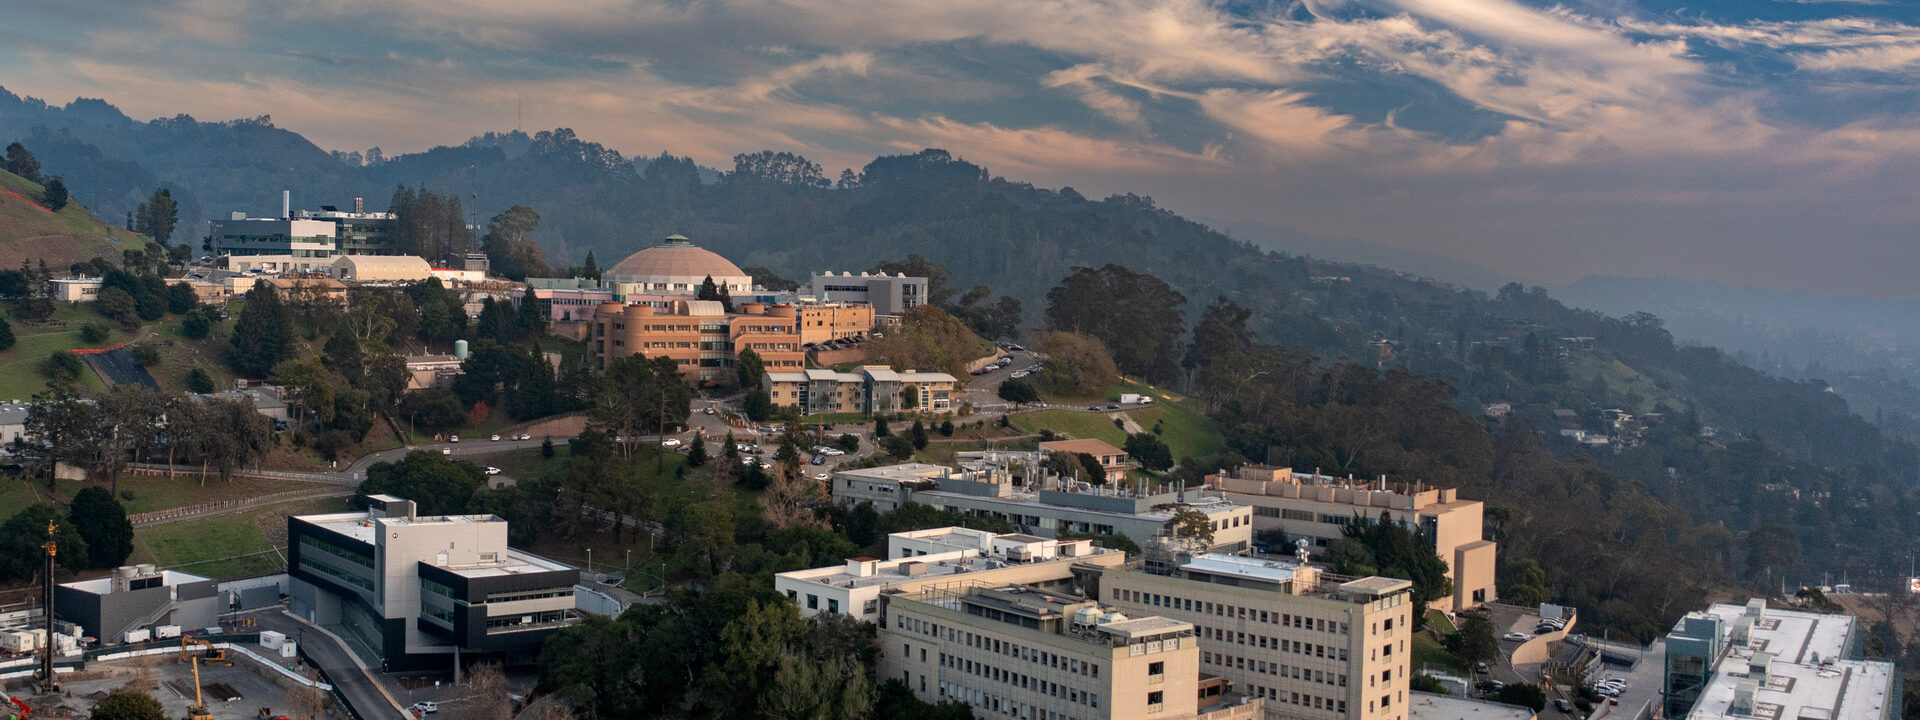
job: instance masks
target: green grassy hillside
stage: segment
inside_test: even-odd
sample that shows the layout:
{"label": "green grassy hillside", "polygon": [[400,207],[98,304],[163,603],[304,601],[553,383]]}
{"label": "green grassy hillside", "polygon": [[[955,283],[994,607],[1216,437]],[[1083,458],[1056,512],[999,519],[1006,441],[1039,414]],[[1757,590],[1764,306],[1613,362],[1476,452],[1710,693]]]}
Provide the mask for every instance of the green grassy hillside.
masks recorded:
{"label": "green grassy hillside", "polygon": [[151,242],[137,233],[103,223],[77,202],[71,202],[59,212],[50,212],[38,204],[42,196],[43,187],[0,169],[0,267],[17,269],[23,260],[36,262],[42,259],[56,272],[75,262],[98,256],[118,260],[125,248],[146,248]]}

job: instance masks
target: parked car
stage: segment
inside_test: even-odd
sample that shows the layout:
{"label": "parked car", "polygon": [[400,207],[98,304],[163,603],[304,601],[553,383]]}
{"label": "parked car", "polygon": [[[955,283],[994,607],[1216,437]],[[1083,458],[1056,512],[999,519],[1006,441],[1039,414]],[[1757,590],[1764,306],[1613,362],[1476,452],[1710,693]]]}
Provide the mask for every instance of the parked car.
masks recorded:
{"label": "parked car", "polygon": [[418,713],[429,714],[438,712],[437,703],[430,701],[422,701],[414,704],[411,709]]}
{"label": "parked car", "polygon": [[831,456],[842,456],[846,454],[845,451],[832,447],[825,447],[821,452],[826,455]]}
{"label": "parked car", "polygon": [[1554,699],[1554,705],[1556,709],[1563,713],[1569,713],[1573,712],[1573,707],[1571,703],[1565,699],[1561,698]]}
{"label": "parked car", "polygon": [[662,447],[672,448],[681,446],[684,442],[675,438],[667,438],[660,443]]}
{"label": "parked car", "polygon": [[495,442],[502,440],[501,435],[497,434],[492,434],[489,441],[497,441]]}
{"label": "parked car", "polygon": [[484,469],[485,473],[490,476],[501,474],[501,469],[491,466],[486,466]]}
{"label": "parked car", "polygon": [[1523,642],[1531,638],[1524,633],[1512,632],[1503,636],[1503,640],[1514,642]]}
{"label": "parked car", "polygon": [[517,436],[517,438],[515,439],[523,441],[530,440],[531,438],[530,434],[522,433]]}
{"label": "parked car", "polygon": [[815,475],[814,478],[817,481],[826,482],[830,480],[830,474],[822,472]]}
{"label": "parked car", "polygon": [[439,450],[444,455],[451,455],[451,451],[450,448],[444,448],[444,447]]}
{"label": "parked car", "polygon": [[1120,406],[1116,404],[1110,404],[1106,406],[1106,410],[1112,411],[1119,410]]}
{"label": "parked car", "polygon": [[817,466],[825,464],[826,456],[822,454],[818,454],[811,457],[810,463]]}
{"label": "parked car", "polygon": [[460,437],[456,434],[457,435],[450,435],[448,441],[452,443],[456,443],[460,442]]}
{"label": "parked car", "polygon": [[1477,683],[1476,687],[1483,692],[1494,692],[1504,687],[1504,683],[1497,680],[1486,680]]}

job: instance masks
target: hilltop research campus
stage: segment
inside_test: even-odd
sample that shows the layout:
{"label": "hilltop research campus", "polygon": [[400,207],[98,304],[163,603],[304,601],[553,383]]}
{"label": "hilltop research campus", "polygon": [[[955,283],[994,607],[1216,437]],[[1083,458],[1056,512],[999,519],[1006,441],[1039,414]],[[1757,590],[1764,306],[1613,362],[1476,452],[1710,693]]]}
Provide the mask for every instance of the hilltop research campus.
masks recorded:
{"label": "hilltop research campus", "polygon": [[[1889,720],[1900,716],[1900,678],[1891,663],[1862,659],[1861,632],[1851,618],[1755,603],[1711,606],[1689,614],[1651,647],[1630,648],[1582,637],[1572,608],[1502,605],[1497,588],[1498,551],[1483,502],[1446,488],[1256,464],[1220,469],[1192,486],[1152,479],[1122,449],[1092,438],[1059,438],[1020,447],[959,451],[951,462],[815,463],[823,502],[887,513],[910,503],[1012,526],[1014,533],[942,526],[887,534],[881,556],[774,574],[772,587],[804,617],[837,615],[870,624],[879,639],[878,679],[897,680],[924,702],[965,702],[976,717],[1028,720],[1428,720],[1572,717],[1571,706],[1530,707],[1493,701],[1489,687],[1509,682],[1616,688],[1590,717],[1806,720]],[[207,302],[241,296],[260,283],[344,298],[350,287],[440,280],[474,312],[487,300],[531,305],[557,335],[585,344],[589,371],[633,355],[670,362],[696,387],[722,386],[748,349],[764,364],[770,403],[806,415],[954,416],[980,380],[860,358],[865,344],[929,301],[928,278],[837,269],[817,271],[798,290],[768,291],[731,261],[679,235],[644,244],[594,278],[497,278],[483,255],[417,258],[393,250],[393,215],[351,207],[296,212],[288,200],[278,218],[234,217],[208,228],[215,259],[186,282]],[[136,652],[218,629],[220,613],[265,611],[307,644],[324,644],[369,674],[369,696],[394,693],[380,674],[446,670],[481,658],[521,667],[535,661],[546,638],[591,616],[614,616],[647,599],[597,582],[595,569],[513,547],[507,521],[493,514],[422,514],[417,498],[373,494],[356,511],[287,516],[284,571],[250,579],[211,578],[149,564],[59,586],[51,619],[38,606],[0,613],[0,638],[28,652],[0,661],[0,679],[31,676],[38,652],[74,668],[109,650]],[[1322,556],[1357,517],[1405,528],[1445,565],[1449,594],[1421,603],[1405,578],[1337,575]],[[1472,614],[1492,618],[1505,638],[1497,668],[1426,667],[1416,615],[1455,621]],[[408,357],[411,389],[447,386],[463,372],[461,354]],[[1052,454],[1084,455],[1109,470],[1105,484],[1047,471]],[[76,302],[98,293],[97,278],[56,278],[46,292]],[[262,413],[287,413],[279,388],[242,387]],[[0,439],[19,438],[27,404],[0,405]],[[1180,535],[1175,520],[1198,517],[1210,536]],[[1139,552],[1110,548],[1101,538],[1126,538]],[[1259,540],[1282,532],[1291,544],[1272,548]],[[699,298],[702,287],[724,290],[726,301]],[[387,716],[355,705],[356,717]]]}

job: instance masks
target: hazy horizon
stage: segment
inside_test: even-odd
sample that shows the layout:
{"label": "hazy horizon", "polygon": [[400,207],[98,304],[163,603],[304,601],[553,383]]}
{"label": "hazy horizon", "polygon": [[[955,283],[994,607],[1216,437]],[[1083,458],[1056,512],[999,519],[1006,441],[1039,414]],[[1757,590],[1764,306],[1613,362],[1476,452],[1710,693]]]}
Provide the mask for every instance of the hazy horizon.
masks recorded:
{"label": "hazy horizon", "polygon": [[55,103],[98,96],[140,119],[187,114],[209,120],[265,115],[327,149],[414,152],[491,131],[564,127],[634,157],[671,151],[724,170],[732,154],[764,148],[800,152],[837,172],[879,155],[940,146],[1009,178],[1087,193],[1138,192],[1181,214],[1269,224],[1448,258],[1559,287],[1591,274],[1684,278],[1736,285],[1914,300],[1912,236],[1920,211],[1911,193],[1920,170],[1920,10],[1894,3],[1580,0],[1550,6],[1513,0],[1310,0],[1287,3],[1061,0],[1049,3],[593,2],[563,12],[496,0],[409,5],[203,0],[78,6],[35,0],[19,4],[0,38],[0,86]]}

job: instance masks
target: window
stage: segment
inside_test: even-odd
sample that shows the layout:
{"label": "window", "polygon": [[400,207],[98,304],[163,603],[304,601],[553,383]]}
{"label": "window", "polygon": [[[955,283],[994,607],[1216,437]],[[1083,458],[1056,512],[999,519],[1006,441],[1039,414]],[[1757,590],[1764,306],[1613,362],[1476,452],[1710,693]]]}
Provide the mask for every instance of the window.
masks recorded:
{"label": "window", "polygon": [[818,610],[818,596],[811,594],[807,594],[807,605],[808,609]]}
{"label": "window", "polygon": [[1159,661],[1149,663],[1148,668],[1148,676],[1164,675],[1164,662]]}
{"label": "window", "polygon": [[1161,691],[1152,691],[1148,693],[1147,702],[1150,705],[1158,705],[1164,703],[1164,693]]}

